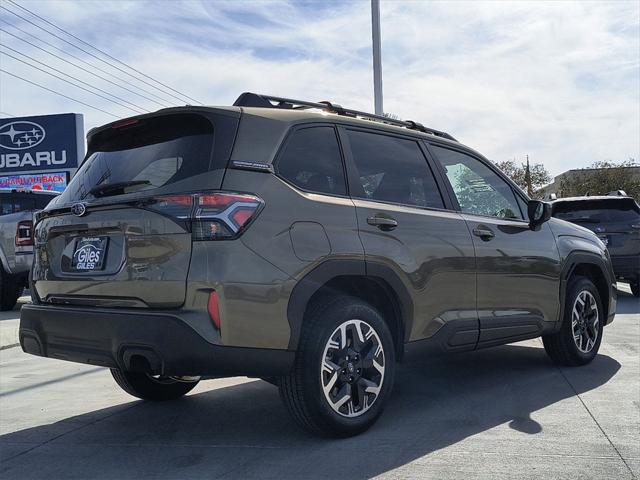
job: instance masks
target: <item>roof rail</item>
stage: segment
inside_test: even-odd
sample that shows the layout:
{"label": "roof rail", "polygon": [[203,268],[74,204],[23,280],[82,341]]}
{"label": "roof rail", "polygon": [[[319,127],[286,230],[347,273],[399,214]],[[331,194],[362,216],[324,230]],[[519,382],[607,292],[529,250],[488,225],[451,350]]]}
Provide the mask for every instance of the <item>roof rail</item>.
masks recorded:
{"label": "roof rail", "polygon": [[314,102],[279,97],[248,92],[243,92],[233,104],[235,106],[271,108],[290,109],[301,109],[314,108],[333,113],[354,118],[361,118],[414,130],[429,134],[457,142],[455,138],[445,132],[429,128],[419,123],[409,120],[402,120],[394,119],[370,113],[344,108],[340,105],[328,101]]}

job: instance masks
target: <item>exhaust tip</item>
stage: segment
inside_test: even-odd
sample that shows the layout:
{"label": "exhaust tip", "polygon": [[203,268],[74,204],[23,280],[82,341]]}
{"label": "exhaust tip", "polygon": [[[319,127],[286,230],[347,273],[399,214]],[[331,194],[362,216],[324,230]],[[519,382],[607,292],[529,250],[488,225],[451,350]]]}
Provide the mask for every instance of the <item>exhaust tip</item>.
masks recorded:
{"label": "exhaust tip", "polygon": [[163,363],[161,358],[152,349],[130,348],[124,347],[122,355],[122,362],[125,370],[134,372],[145,373],[156,375],[161,374],[163,370]]}

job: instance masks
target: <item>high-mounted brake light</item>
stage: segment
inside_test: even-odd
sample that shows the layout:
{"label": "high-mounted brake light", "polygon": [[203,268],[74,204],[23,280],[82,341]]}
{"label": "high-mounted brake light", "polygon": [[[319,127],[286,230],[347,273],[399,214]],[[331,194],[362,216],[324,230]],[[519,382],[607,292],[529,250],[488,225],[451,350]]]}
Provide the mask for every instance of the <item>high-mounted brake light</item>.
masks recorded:
{"label": "high-mounted brake light", "polygon": [[18,221],[15,238],[15,246],[34,246],[33,235],[33,222],[30,220]]}
{"label": "high-mounted brake light", "polygon": [[254,195],[222,192],[212,192],[208,193],[183,195],[170,195],[154,197],[153,201],[148,208],[190,223],[193,239],[198,241],[209,240],[223,240],[237,238],[257,215],[264,204],[260,198]]}
{"label": "high-mounted brake light", "polygon": [[120,122],[115,123],[111,125],[111,128],[116,129],[121,128],[139,123],[139,119],[127,119],[129,120],[124,120]]}

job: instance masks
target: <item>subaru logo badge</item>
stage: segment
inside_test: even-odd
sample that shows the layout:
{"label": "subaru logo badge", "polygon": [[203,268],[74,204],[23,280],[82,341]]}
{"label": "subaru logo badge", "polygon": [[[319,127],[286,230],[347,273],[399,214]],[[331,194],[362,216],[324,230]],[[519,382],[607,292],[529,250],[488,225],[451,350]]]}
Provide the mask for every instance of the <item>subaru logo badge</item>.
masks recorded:
{"label": "subaru logo badge", "polygon": [[86,208],[84,204],[82,203],[76,203],[71,206],[71,213],[77,216],[83,216],[86,212]]}
{"label": "subaru logo badge", "polygon": [[44,140],[46,134],[43,127],[36,123],[28,121],[14,121],[0,126],[0,146],[7,149],[14,150],[21,150],[33,148],[39,144]]}

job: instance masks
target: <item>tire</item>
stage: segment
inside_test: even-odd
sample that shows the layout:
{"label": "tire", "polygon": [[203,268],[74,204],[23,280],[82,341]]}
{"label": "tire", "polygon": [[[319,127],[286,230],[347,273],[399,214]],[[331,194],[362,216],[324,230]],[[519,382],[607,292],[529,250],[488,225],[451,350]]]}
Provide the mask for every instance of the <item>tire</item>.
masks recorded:
{"label": "tire", "polygon": [[633,296],[638,297],[640,296],[640,281],[630,282],[630,288]]}
{"label": "tire", "polygon": [[593,282],[589,279],[584,277],[575,277],[570,280],[567,290],[563,316],[560,328],[557,332],[542,337],[544,347],[547,353],[556,364],[567,366],[578,366],[590,363],[596,356],[601,343],[605,318],[599,293]]}
{"label": "tire", "polygon": [[0,266],[0,311],[6,311],[13,310],[23,290],[23,286],[19,282],[21,279],[14,275],[10,275],[5,272],[1,264]]}
{"label": "tire", "polygon": [[111,369],[112,375],[116,382],[123,390],[131,395],[144,400],[158,401],[173,400],[183,396],[194,388],[200,381],[187,382],[175,380],[168,377],[164,378],[156,378],[144,373],[133,372],[129,372],[117,369]]}
{"label": "tire", "polygon": [[279,384],[280,395],[289,413],[300,426],[320,436],[347,437],[361,433],[373,425],[382,412],[393,385],[396,361],[393,341],[389,328],[378,311],[368,304],[352,297],[340,296],[316,305],[306,317],[294,366],[290,374],[281,378]]}

